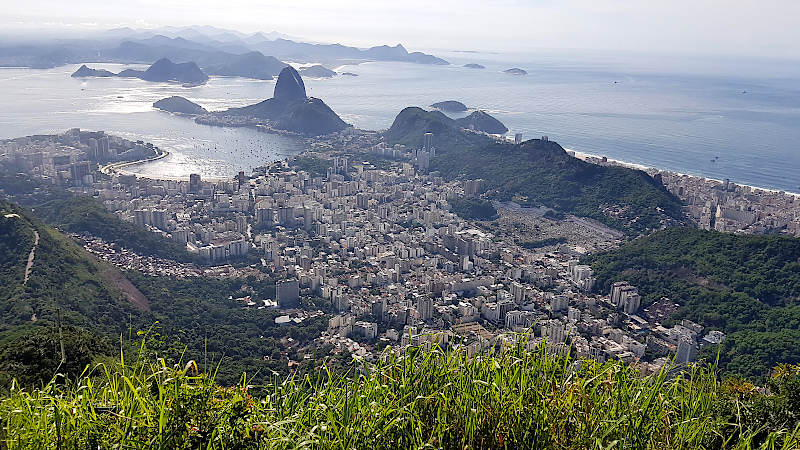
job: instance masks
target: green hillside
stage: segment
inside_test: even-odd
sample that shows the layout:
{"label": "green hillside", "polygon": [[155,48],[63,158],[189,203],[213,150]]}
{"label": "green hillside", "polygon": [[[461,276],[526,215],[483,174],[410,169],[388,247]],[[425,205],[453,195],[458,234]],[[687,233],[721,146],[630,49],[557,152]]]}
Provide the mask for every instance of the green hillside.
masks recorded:
{"label": "green hillside", "polygon": [[445,179],[485,179],[489,197],[500,200],[514,200],[523,205],[543,205],[561,212],[596,219],[612,227],[634,235],[663,227],[688,223],[679,199],[670,193],[659,183],[642,171],[620,167],[605,167],[588,163],[568,155],[556,142],[533,139],[519,145],[498,142],[486,136],[467,132],[451,126],[440,112],[427,112],[418,108],[407,108],[400,113],[384,136],[389,143],[398,143],[420,148],[425,132],[434,133],[437,153],[430,166],[431,170],[439,171]]}
{"label": "green hillside", "polygon": [[255,301],[268,296],[274,298],[275,280],[212,279],[200,277],[181,280],[164,277],[152,277],[129,271],[127,277],[148,298],[151,312],[143,317],[139,330],[147,329],[157,321],[159,333],[173,345],[161,355],[172,361],[181,358],[222,362],[216,381],[225,386],[234,385],[245,372],[261,381],[273,373],[288,374],[289,360],[302,361],[305,354],[315,355],[316,349],[307,345],[327,328],[329,316],[322,315],[304,320],[302,324],[283,327],[275,323],[275,318],[283,314],[272,310],[243,307],[241,303],[229,299],[249,294],[239,290],[245,282],[254,292]]}
{"label": "green hillside", "polygon": [[[0,390],[6,389],[14,378],[25,386],[40,386],[50,380],[55,373],[61,359],[60,340],[64,340],[67,359],[58,371],[73,379],[82,372],[87,362],[110,352],[108,344],[94,344],[104,340],[102,336],[113,338],[125,330],[130,317],[139,315],[138,309],[133,306],[104,274],[104,267],[93,261],[73,242],[53,229],[45,225],[28,211],[14,204],[0,200],[0,309]],[[62,338],[58,338],[57,323],[63,324]],[[26,269],[31,253],[33,257],[26,282]]]}
{"label": "green hillside", "polygon": [[[707,327],[724,331],[729,336],[721,346],[720,367],[727,373],[755,377],[762,377],[778,362],[800,363],[800,239],[774,236],[744,236],[686,228],[670,228],[630,242],[613,251],[593,256],[588,259],[598,279],[598,290],[607,294],[613,282],[627,281],[636,286],[643,297],[643,307],[665,296],[682,305],[674,319],[687,318]],[[715,349],[708,349],[704,356],[715,358]]]}
{"label": "green hillside", "polygon": [[186,251],[185,247],[175,243],[160,235],[149,231],[132,223],[121,220],[117,215],[110,211],[99,201],[91,197],[81,196],[75,196],[70,198],[55,200],[36,206],[35,214],[53,226],[57,227],[61,230],[74,233],[87,233],[119,245],[142,255],[152,256],[184,262],[194,262],[197,258]]}
{"label": "green hillside", "polygon": [[[120,291],[102,275],[100,267],[89,259],[81,248],[69,239],[41,222],[28,211],[16,205],[0,199],[0,283],[0,333],[0,339],[7,333],[22,325],[43,325],[56,322],[56,309],[61,308],[63,323],[107,331],[118,330],[135,308],[123,299]],[[39,237],[27,284],[24,283],[25,266],[34,243],[36,232]]]}
{"label": "green hillside", "polygon": [[[88,348],[71,351],[80,342],[91,342],[88,338],[73,338],[86,332],[98,339],[109,341],[119,351],[119,339],[155,327],[163,340],[170,340],[170,346],[156,346],[160,356],[170,362],[182,356],[226,362],[216,381],[225,385],[234,384],[244,373],[265,375],[275,373],[288,374],[290,359],[301,360],[306,353],[313,355],[316,349],[307,345],[327,327],[328,316],[320,315],[288,328],[275,323],[277,311],[244,308],[242,304],[228,298],[252,295],[255,299],[274,298],[275,280],[193,278],[182,280],[165,277],[152,277],[131,271],[121,274],[114,268],[92,258],[70,239],[43,223],[29,211],[0,199],[0,345],[0,390],[9,385],[12,378],[33,383],[50,380],[57,366],[49,363],[60,360],[53,335],[60,311],[62,324],[74,330],[65,336],[71,369],[80,365],[79,375],[85,365],[75,364],[88,354],[102,354]],[[94,212],[102,216],[105,209],[86,199],[74,198],[66,201],[86,208],[58,208],[48,205],[51,211],[64,212],[59,217],[80,227],[85,223],[91,226]],[[146,299],[146,311],[134,306],[115,283],[127,277]],[[35,241],[35,231],[40,236],[28,282],[24,283],[26,262]],[[119,238],[125,242],[136,242],[123,229]],[[80,221],[85,211],[89,211],[89,222]],[[247,292],[240,289],[247,284]]]}

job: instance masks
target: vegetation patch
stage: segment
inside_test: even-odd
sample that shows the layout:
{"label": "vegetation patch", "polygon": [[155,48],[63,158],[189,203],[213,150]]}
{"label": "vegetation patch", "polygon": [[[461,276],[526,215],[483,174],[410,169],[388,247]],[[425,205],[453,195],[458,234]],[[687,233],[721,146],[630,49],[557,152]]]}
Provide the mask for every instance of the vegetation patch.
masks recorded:
{"label": "vegetation patch", "polygon": [[[717,329],[726,333],[727,339],[720,345],[720,367],[726,374],[736,374],[750,378],[767,376],[771,367],[780,362],[797,364],[800,357],[800,239],[775,236],[745,236],[687,228],[670,228],[622,245],[619,249],[588,258],[598,280],[597,286],[600,292],[608,293],[613,282],[626,281],[636,286],[643,298],[643,308],[665,296],[681,305],[673,319],[690,319],[710,329]],[[700,353],[710,360],[715,360],[717,348],[711,346]]]}
{"label": "vegetation patch", "polygon": [[452,207],[452,211],[464,219],[473,220],[485,220],[490,219],[497,215],[497,211],[489,200],[471,196],[465,197],[454,197],[447,200]]}
{"label": "vegetation patch", "polygon": [[300,156],[293,160],[292,164],[296,169],[308,172],[311,176],[315,176],[319,175],[323,176],[327,175],[327,171],[331,166],[328,160],[311,156]]}
{"label": "vegetation patch", "polygon": [[213,368],[192,360],[171,364],[150,357],[143,346],[138,359],[97,366],[89,377],[65,386],[53,384],[32,391],[13,389],[0,403],[8,449],[82,448],[325,449],[428,448],[451,449],[589,449],[612,448],[639,449],[790,449],[800,445],[797,417],[798,366],[781,366],[770,383],[771,395],[761,394],[754,386],[734,379],[719,383],[712,369],[691,368],[689,372],[672,379],[664,372],[642,378],[637,371],[618,362],[600,364],[511,349],[500,354],[465,360],[456,353],[409,348],[403,356],[388,355],[386,361],[371,365],[355,362],[348,373],[337,376],[323,369],[303,377],[274,377],[265,385],[255,386],[244,375],[235,387],[223,388],[214,383]]}
{"label": "vegetation patch", "polygon": [[151,256],[183,262],[196,262],[197,258],[186,251],[185,247],[171,241],[160,234],[154,233],[132,223],[123,221],[115,214],[107,209],[99,200],[84,196],[76,196],[61,200],[55,200],[36,207],[35,211],[37,215],[50,224],[62,230],[78,234],[87,233],[146,256]]}

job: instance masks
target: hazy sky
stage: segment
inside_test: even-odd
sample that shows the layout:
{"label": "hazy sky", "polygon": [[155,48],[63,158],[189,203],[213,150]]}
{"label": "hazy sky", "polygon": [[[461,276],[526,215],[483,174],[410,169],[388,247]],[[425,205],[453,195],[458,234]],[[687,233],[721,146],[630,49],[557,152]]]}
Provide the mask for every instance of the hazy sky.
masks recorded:
{"label": "hazy sky", "polygon": [[411,50],[468,49],[497,51],[539,48],[591,48],[686,53],[705,53],[800,58],[800,0],[507,0],[488,1],[466,0],[285,0],[280,2],[260,0],[34,0],[21,1],[3,0],[0,28],[8,30],[45,26],[66,29],[102,29],[126,26],[137,28],[205,24],[247,32],[274,31],[318,41],[360,46],[402,43]]}

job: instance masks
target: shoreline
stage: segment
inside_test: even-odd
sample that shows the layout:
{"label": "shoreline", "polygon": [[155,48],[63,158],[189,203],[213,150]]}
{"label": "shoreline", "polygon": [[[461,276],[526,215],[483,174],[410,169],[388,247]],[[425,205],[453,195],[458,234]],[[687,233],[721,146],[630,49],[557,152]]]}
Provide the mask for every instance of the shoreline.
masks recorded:
{"label": "shoreline", "polygon": [[[125,167],[153,162],[164,158],[170,155],[169,151],[159,149],[160,154],[156,156],[149,158],[143,160],[109,164],[98,169],[102,173],[111,177],[113,174],[124,175],[132,175],[139,178],[155,181],[189,181],[190,177],[155,177],[124,170]],[[232,178],[204,178],[203,181],[215,182],[226,181]]]}
{"label": "shoreline", "polygon": [[[682,176],[695,178],[713,182],[719,184],[723,184],[725,180],[721,180],[700,175],[689,174],[636,163],[632,163],[625,161],[609,158],[605,156],[567,149],[564,150],[573,154],[573,156],[586,162],[594,164],[602,163],[602,159],[605,158],[607,163],[640,170],[647,172],[664,173],[669,173],[678,176]],[[739,183],[734,180],[728,179],[729,181],[734,183],[738,186],[746,187],[754,190],[778,194],[782,193],[789,196],[800,197],[800,193],[792,192],[783,190],[760,187],[747,184]],[[591,161],[592,158],[599,161]]]}

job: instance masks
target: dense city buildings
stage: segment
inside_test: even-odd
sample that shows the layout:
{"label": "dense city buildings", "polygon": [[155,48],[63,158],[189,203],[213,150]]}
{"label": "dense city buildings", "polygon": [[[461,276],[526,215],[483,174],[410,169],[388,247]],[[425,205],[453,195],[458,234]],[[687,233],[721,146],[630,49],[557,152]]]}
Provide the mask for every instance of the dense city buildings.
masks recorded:
{"label": "dense city buildings", "polygon": [[[570,216],[560,221],[544,217],[545,209],[495,203],[499,216],[493,221],[467,221],[455,214],[448,200],[485,192],[484,180],[447,181],[427,168],[434,151],[434,135],[425,135],[424,148],[387,147],[375,135],[350,128],[325,140],[310,141],[313,152],[264,165],[251,175],[212,181],[193,174],[188,180],[155,180],[137,177],[121,170],[98,174],[93,165],[119,159],[105,148],[150,148],[103,135],[99,140],[75,129],[57,138],[19,139],[0,143],[0,156],[35,177],[98,199],[120,217],[184,245],[208,266],[196,266],[140,256],[87,235],[80,238],[88,250],[113,264],[155,276],[276,277],[275,299],[242,302],[242,307],[275,308],[294,312],[304,298],[320,298],[335,312],[318,343],[334,345],[334,351],[372,360],[389,344],[401,353],[405,345],[449,345],[469,357],[516,344],[561,353],[572,350],[577,356],[602,361],[613,359],[639,364],[644,372],[657,370],[671,353],[682,363],[692,362],[700,346],[721,342],[726,336],[687,321],[668,329],[661,325],[681,299],[663,299],[643,311],[637,287],[617,282],[608,296],[595,294],[593,270],[579,261],[583,255],[618,246],[622,234],[595,222]],[[780,226],[787,233],[796,233],[800,221],[794,197],[662,172],[661,180],[677,195],[688,200],[688,208],[703,226],[742,232],[760,232]],[[299,323],[288,313],[279,318],[286,327]],[[539,248],[519,244],[536,240],[544,242]]]}

